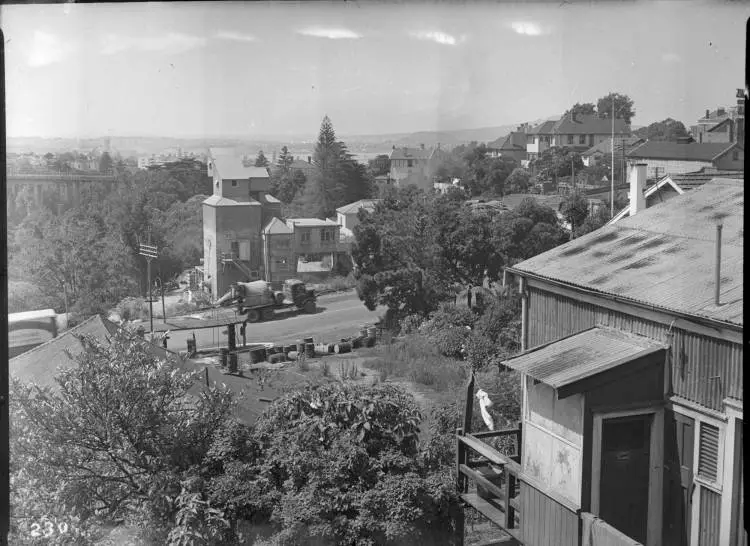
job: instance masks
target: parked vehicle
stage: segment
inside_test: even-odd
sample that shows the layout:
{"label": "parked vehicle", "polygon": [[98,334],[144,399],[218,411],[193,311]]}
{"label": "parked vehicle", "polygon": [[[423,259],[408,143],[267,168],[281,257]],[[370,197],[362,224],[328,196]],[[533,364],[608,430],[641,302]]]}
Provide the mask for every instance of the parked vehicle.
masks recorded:
{"label": "parked vehicle", "polygon": [[247,316],[246,321],[252,323],[272,318],[275,310],[288,309],[294,309],[310,314],[315,313],[317,297],[313,289],[307,289],[305,283],[297,279],[289,279],[284,282],[282,291],[276,292],[272,290],[270,284],[265,281],[257,281],[244,283],[240,282],[232,284],[230,291],[216,302],[216,306],[227,306],[236,305],[238,313]]}

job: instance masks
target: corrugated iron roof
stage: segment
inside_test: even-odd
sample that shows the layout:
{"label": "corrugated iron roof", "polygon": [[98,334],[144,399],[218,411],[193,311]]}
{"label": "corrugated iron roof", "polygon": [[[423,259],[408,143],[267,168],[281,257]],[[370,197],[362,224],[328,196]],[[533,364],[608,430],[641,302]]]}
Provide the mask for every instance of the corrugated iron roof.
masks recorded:
{"label": "corrugated iron roof", "polygon": [[571,385],[582,380],[626,364],[638,358],[665,350],[665,346],[647,338],[604,327],[596,327],[549,344],[544,345],[502,363],[507,366],[526,374],[556,389]]}
{"label": "corrugated iron roof", "polygon": [[[68,351],[74,357],[82,352],[83,347],[76,335],[84,335],[93,337],[103,342],[120,328],[117,325],[99,315],[95,315],[58,336],[14,358],[9,361],[9,374],[27,383],[34,383],[40,386],[56,386],[55,378],[58,368],[68,368],[77,365],[75,359],[69,356]],[[153,349],[159,357],[163,357],[169,353],[163,349],[154,345]]]}
{"label": "corrugated iron roof", "polygon": [[[742,326],[744,184],[740,179],[715,179],[710,183],[610,225],[604,227],[516,265],[513,269],[521,274],[526,273],[668,310]],[[716,222],[723,222],[720,305],[714,305],[714,274]]]}
{"label": "corrugated iron roof", "polygon": [[662,141],[648,141],[628,152],[627,156],[632,159],[662,159],[692,161],[711,161],[717,157],[727,152],[737,144],[731,143],[700,143],[696,142],[682,143]]}

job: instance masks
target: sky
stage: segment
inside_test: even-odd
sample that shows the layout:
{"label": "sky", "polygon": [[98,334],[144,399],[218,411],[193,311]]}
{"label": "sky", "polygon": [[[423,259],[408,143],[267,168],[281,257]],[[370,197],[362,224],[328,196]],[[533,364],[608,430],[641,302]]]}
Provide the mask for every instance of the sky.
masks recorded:
{"label": "sky", "polygon": [[750,4],[681,0],[661,2],[421,3],[372,2],[298,3],[173,3],[14,5],[0,7],[0,22],[5,42],[7,132],[10,137],[30,136],[49,137],[154,136],[185,138],[285,135],[316,135],[323,115],[329,115],[339,136],[475,128],[518,123],[558,115],[577,102],[594,102],[611,91],[625,93],[635,101],[635,126],[671,117],[692,125],[708,108],[734,104],[736,89],[743,87],[746,28]]}

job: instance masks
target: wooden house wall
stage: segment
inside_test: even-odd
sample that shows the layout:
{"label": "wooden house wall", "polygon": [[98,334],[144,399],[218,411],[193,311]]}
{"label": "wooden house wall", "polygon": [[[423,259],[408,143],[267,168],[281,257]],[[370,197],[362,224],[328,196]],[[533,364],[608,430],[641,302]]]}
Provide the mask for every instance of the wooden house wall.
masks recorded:
{"label": "wooden house wall", "polygon": [[[743,377],[741,345],[686,331],[672,327],[672,348],[668,358],[671,369],[672,392],[676,395],[716,411],[723,411],[723,400],[727,397],[743,400],[742,383]],[[534,288],[530,288],[528,303],[528,348],[554,341],[598,325],[603,325],[666,342],[668,341],[669,324],[660,323],[644,319],[637,315],[637,308],[631,315]]]}
{"label": "wooden house wall", "polygon": [[521,514],[521,526],[524,546],[579,546],[579,518],[577,513],[562,505],[522,481],[520,486]]}

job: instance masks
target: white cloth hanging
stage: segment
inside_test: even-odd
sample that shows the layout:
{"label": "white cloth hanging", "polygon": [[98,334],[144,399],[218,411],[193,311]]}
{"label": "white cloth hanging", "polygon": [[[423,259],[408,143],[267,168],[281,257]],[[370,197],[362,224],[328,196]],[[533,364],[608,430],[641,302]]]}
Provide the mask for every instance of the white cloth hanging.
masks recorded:
{"label": "white cloth hanging", "polygon": [[492,406],[492,402],[489,398],[487,393],[481,389],[475,394],[479,401],[481,414],[484,421],[486,425],[490,431],[494,430],[494,421],[492,417],[488,412],[488,408]]}

